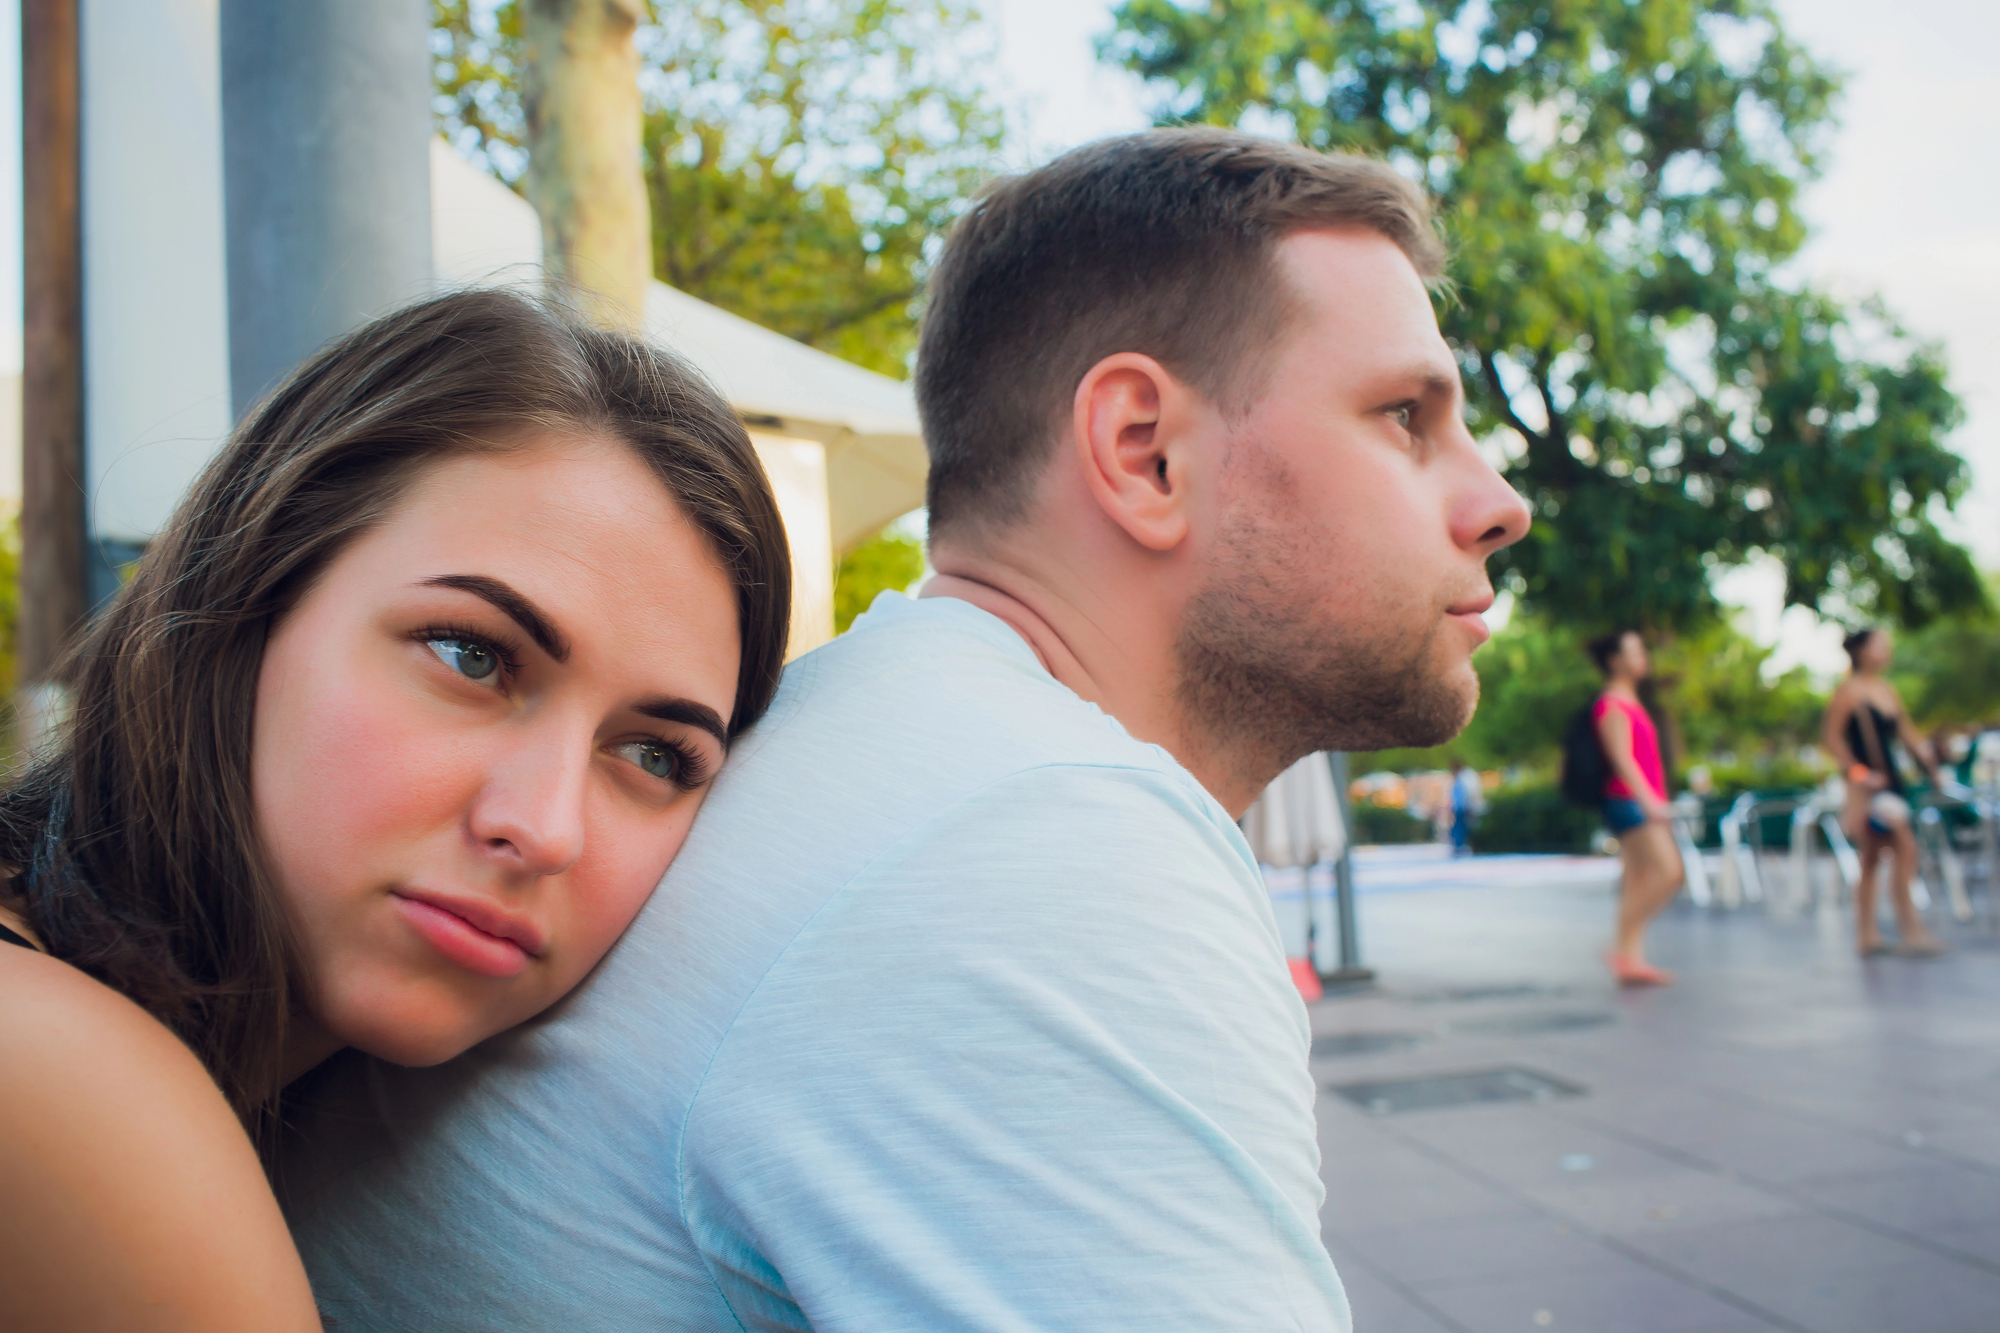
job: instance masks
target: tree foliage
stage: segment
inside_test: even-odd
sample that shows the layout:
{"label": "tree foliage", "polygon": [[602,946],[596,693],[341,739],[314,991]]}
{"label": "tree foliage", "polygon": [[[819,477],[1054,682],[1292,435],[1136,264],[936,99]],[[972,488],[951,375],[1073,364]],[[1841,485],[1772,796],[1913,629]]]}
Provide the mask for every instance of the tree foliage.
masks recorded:
{"label": "tree foliage", "polygon": [[844,633],[858,616],[865,612],[880,592],[907,590],[921,578],[926,565],[922,541],[898,530],[893,526],[841,558],[837,568],[834,594],[835,634]]}
{"label": "tree foliage", "polygon": [[[936,242],[976,190],[1001,149],[1004,122],[981,78],[982,32],[977,14],[961,0],[693,0],[656,7],[638,37],[646,105],[644,136],[656,275],[672,285],[789,336],[875,370],[901,377],[914,346],[915,308]],[[512,185],[524,166],[518,77],[521,34],[519,0],[433,0],[436,103],[441,128],[456,146]]]}
{"label": "tree foliage", "polygon": [[[1915,720],[1922,726],[2000,724],[2000,621],[1993,617],[1970,614],[1944,618],[1896,643],[1893,676]],[[1989,586],[2000,601],[2000,576],[1989,576]]]}
{"label": "tree foliage", "polygon": [[11,700],[16,682],[16,654],[20,615],[21,518],[19,506],[9,504],[0,513],[0,691]]}
{"label": "tree foliage", "polygon": [[1968,486],[1967,468],[1943,443],[1962,416],[1937,349],[1911,343],[1877,305],[1850,309],[1786,275],[1806,233],[1795,204],[1828,128],[1839,81],[1787,36],[1768,0],[1124,0],[1103,51],[1164,88],[1162,117],[1291,134],[1312,147],[1384,155],[1432,190],[1454,244],[1456,296],[1439,313],[1462,366],[1475,430],[1492,441],[1538,518],[1533,535],[1495,561],[1524,602],[1600,628],[1696,629],[1716,618],[1710,573],[1767,552],[1787,569],[1786,601],[1915,626],[1984,600],[1976,571],[1936,523]]}

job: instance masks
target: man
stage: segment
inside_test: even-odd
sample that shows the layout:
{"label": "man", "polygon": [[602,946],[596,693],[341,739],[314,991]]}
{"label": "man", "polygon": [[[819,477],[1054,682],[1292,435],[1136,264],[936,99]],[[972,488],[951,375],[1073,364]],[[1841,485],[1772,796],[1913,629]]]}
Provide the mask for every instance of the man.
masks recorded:
{"label": "man", "polygon": [[1305,1023],[1255,866],[1233,820],[1276,773],[1310,750],[1437,744],[1464,725],[1478,691],[1469,661],[1491,596],[1482,562],[1527,529],[1524,504],[1481,460],[1463,424],[1460,380],[1429,303],[1442,258],[1421,196],[1386,167],[1209,129],[1099,142],[988,192],[953,233],[931,286],[916,383],[929,446],[933,580],[919,600],[885,596],[849,634],[793,665],[766,721],[738,746],[676,866],[599,974],[548,1019],[435,1071],[338,1060],[306,1087],[280,1183],[326,1311],[351,1329],[1347,1330],[1347,1302],[1318,1236],[1319,1185]]}
{"label": "man", "polygon": [[1449,807],[1449,838],[1454,858],[1472,855],[1470,838],[1478,818],[1485,806],[1483,786],[1479,773],[1465,764],[1461,758],[1453,757],[1450,762]]}

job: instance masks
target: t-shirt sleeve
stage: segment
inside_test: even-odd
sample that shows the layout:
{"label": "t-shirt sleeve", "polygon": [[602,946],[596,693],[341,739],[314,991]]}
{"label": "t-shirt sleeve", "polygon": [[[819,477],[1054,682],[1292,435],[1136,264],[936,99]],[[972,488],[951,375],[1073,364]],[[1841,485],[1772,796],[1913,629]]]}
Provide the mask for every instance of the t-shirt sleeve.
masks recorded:
{"label": "t-shirt sleeve", "polygon": [[1065,765],[1017,774],[958,803],[881,855],[810,920],[731,1025],[691,1109],[678,1172],[684,1213],[704,1256],[745,1328],[877,1333],[899,1330],[1348,1330],[1347,1300],[1318,1236],[1319,1178],[1305,1022],[1259,880],[1222,815],[1163,772]]}

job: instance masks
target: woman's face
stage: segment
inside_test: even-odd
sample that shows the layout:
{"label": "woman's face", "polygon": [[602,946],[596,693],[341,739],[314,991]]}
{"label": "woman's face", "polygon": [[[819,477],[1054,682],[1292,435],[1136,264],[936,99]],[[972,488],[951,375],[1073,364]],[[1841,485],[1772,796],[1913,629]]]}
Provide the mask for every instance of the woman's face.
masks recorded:
{"label": "woman's face", "polygon": [[347,547],[272,633],[260,668],[251,775],[259,832],[313,974],[312,1020],[301,1036],[415,1065],[439,1062],[537,1013],[575,986],[629,924],[680,846],[723,754],[740,662],[735,596],[725,571],[655,475],[624,445],[587,436],[538,439],[508,454],[457,457],[429,469],[385,520]]}
{"label": "woman's face", "polygon": [[1650,658],[1643,639],[1637,632],[1628,632],[1622,637],[1619,655],[1625,669],[1632,679],[1638,680],[1646,678],[1650,671]]}
{"label": "woman's face", "polygon": [[1893,643],[1890,634],[1884,630],[1875,630],[1868,638],[1861,649],[1860,664],[1864,670],[1882,672],[1890,665],[1893,655]]}

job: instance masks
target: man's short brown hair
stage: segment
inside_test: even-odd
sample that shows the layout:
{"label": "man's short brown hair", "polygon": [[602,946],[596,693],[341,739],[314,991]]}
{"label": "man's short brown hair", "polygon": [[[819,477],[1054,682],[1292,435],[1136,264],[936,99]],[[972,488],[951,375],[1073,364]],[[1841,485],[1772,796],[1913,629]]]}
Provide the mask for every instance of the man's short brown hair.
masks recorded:
{"label": "man's short brown hair", "polygon": [[1186,127],[1160,130],[1088,144],[1033,172],[994,184],[954,228],[932,279],[918,353],[916,392],[931,462],[928,497],[932,529],[1004,527],[1024,516],[1035,483],[1060,437],[1077,384],[1093,364],[1117,352],[1141,352],[1226,407],[1255,382],[1247,364],[1284,326],[1292,303],[1275,264],[1275,247],[1286,235],[1306,229],[1358,227],[1376,231],[1400,246],[1426,283],[1440,279],[1445,256],[1423,192],[1382,162],[1324,153],[1235,131]]}

